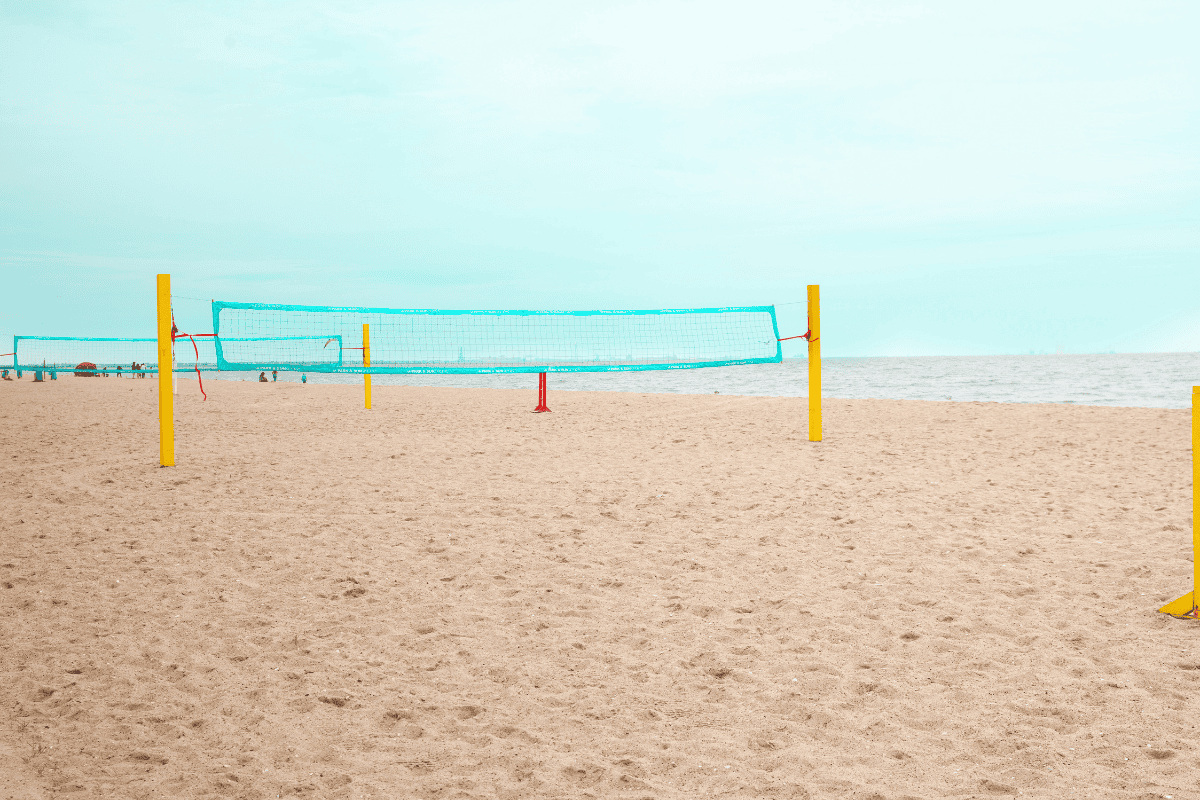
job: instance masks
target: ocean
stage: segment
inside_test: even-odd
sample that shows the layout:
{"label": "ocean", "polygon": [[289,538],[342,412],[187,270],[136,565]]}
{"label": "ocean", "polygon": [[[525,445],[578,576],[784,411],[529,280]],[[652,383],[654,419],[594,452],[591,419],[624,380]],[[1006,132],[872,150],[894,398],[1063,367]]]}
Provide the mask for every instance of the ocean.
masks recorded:
{"label": "ocean", "polygon": [[[1163,408],[1190,408],[1192,385],[1200,385],[1200,353],[1129,354],[834,358],[823,358],[823,396],[834,398],[857,399],[874,398],[1021,403],[1046,403]],[[639,372],[549,374],[550,393],[557,391],[602,391],[769,396],[807,396],[807,360],[789,358],[781,363],[691,370]],[[395,385],[527,389],[536,400],[537,377],[534,373],[495,375],[374,375],[373,386]],[[360,384],[361,376],[308,374],[311,383]],[[257,380],[257,373],[205,373],[206,378]],[[300,381],[297,373],[280,373],[279,381]]]}

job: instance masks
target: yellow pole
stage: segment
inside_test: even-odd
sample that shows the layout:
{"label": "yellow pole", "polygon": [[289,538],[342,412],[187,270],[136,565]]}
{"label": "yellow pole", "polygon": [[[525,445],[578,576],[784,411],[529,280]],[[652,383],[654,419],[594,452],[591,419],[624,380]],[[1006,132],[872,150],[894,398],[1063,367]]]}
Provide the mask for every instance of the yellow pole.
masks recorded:
{"label": "yellow pole", "polygon": [[[1200,481],[1200,459],[1197,455],[1197,450],[1200,446],[1200,386],[1194,386],[1192,396],[1191,445],[1193,460],[1192,473],[1192,514],[1193,530],[1192,534],[1193,554],[1193,600],[1195,591],[1200,585],[1200,526],[1197,522],[1197,513],[1200,509],[1200,504],[1197,500],[1197,485]],[[1197,605],[1193,602],[1193,609]]]}
{"label": "yellow pole", "polygon": [[[363,350],[364,366],[369,368],[370,364],[369,325],[365,323],[363,325]],[[364,374],[365,408],[369,410],[372,406],[371,391],[371,374]]]}
{"label": "yellow pole", "polygon": [[1194,386],[1192,394],[1191,447],[1193,460],[1192,471],[1192,519],[1193,529],[1192,534],[1193,556],[1193,591],[1160,608],[1160,612],[1178,616],[1197,614],[1196,590],[1200,588],[1200,526],[1197,522],[1197,512],[1200,512],[1200,504],[1197,500],[1197,484],[1200,480],[1200,459],[1197,455],[1197,450],[1200,446],[1200,386]]}
{"label": "yellow pole", "polygon": [[170,274],[157,274],[157,321],[158,389],[160,436],[160,466],[174,466],[172,367],[173,351],[170,281]]}
{"label": "yellow pole", "polygon": [[822,441],[821,362],[819,291],[819,285],[809,285],[807,289],[809,332],[808,357],[809,379],[809,433],[810,441]]}

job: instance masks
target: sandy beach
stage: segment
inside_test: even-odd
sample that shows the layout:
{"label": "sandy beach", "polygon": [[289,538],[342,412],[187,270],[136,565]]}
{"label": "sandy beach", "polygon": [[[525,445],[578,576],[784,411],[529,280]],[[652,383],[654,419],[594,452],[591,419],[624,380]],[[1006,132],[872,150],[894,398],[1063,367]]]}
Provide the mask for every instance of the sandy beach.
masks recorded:
{"label": "sandy beach", "polygon": [[825,442],[809,443],[805,399],[551,391],[551,414],[534,414],[535,380],[527,391],[376,387],[371,412],[355,386],[205,382],[208,401],[184,378],[176,402],[177,467],[157,467],[156,380],[66,378],[36,385],[27,379],[0,386],[0,797],[615,798],[1198,798],[1195,753],[1200,663],[1197,623],[1154,613],[1158,605],[1191,589],[1189,411],[1127,408],[876,400],[826,401]]}

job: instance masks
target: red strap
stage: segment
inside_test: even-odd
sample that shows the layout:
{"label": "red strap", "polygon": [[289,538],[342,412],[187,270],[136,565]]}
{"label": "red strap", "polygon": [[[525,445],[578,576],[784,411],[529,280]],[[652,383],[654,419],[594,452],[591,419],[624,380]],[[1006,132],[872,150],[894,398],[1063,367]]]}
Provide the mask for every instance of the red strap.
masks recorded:
{"label": "red strap", "polygon": [[194,347],[196,358],[195,370],[197,374],[198,378],[199,387],[202,393],[204,402],[207,400],[207,396],[203,388],[202,377],[198,365],[198,347],[195,342],[193,337],[189,335]]}
{"label": "red strap", "polygon": [[199,386],[205,402],[208,398],[203,388],[202,377],[198,365],[199,358],[198,351],[198,347],[194,339],[196,336],[203,337],[212,337],[216,334],[190,334],[179,332],[174,323],[173,314],[172,315],[172,340],[185,337],[190,339],[193,345],[196,357],[195,371],[198,377]]}

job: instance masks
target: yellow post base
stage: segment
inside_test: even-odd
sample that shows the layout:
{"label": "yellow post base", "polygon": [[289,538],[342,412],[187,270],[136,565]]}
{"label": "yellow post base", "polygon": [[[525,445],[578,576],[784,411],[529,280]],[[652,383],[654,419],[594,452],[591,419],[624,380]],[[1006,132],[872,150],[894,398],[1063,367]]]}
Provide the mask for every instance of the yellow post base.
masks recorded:
{"label": "yellow post base", "polygon": [[1191,432],[1192,470],[1192,508],[1193,530],[1192,534],[1193,554],[1193,591],[1160,608],[1159,612],[1181,617],[1197,618],[1196,592],[1200,590],[1200,521],[1196,518],[1200,509],[1200,497],[1197,493],[1197,484],[1200,484],[1200,456],[1197,452],[1200,448],[1200,386],[1193,386],[1192,399]]}
{"label": "yellow post base", "polygon": [[1195,592],[1190,592],[1158,609],[1159,612],[1178,617],[1191,616],[1196,616]]}

